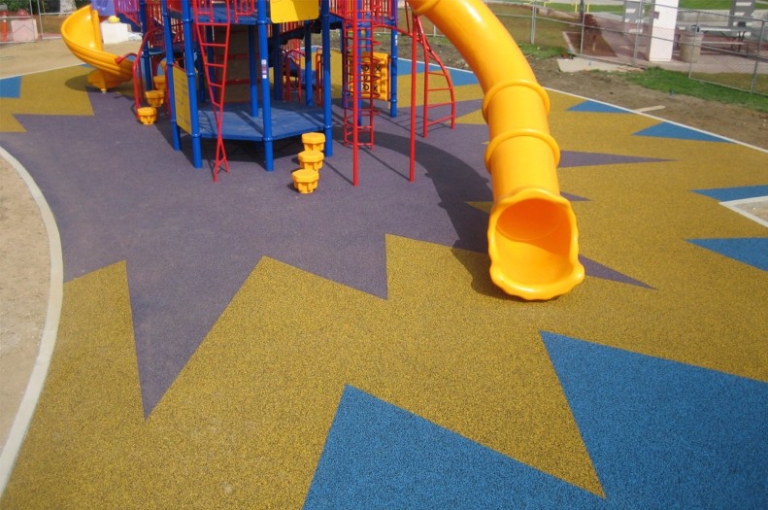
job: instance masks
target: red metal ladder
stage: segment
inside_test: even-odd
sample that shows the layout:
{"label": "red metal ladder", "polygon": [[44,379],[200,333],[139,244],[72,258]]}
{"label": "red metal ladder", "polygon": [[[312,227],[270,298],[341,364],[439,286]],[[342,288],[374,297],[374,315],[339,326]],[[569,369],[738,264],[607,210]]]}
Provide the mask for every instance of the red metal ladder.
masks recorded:
{"label": "red metal ladder", "polygon": [[374,101],[377,95],[372,85],[374,65],[373,52],[374,41],[372,27],[361,26],[356,21],[351,21],[350,25],[344,28],[346,53],[344,60],[345,73],[347,77],[346,92],[346,99],[344,103],[344,140],[346,144],[354,143],[363,147],[372,148],[374,144],[374,117],[376,113]]}
{"label": "red metal ladder", "polygon": [[[451,129],[455,129],[456,109],[455,93],[450,73],[440,58],[431,47],[425,33],[419,16],[414,15],[408,7],[413,24],[412,29],[413,45],[420,44],[424,50],[424,81],[423,114],[423,137],[427,139],[429,126],[449,121]],[[438,93],[441,92],[449,92],[450,101],[431,104],[429,100],[430,93]],[[430,121],[429,116],[431,110],[450,106],[450,113]],[[429,60],[435,61],[440,70],[433,70]],[[436,79],[439,84],[434,85]]]}
{"label": "red metal ladder", "polygon": [[357,186],[359,182],[359,148],[363,147],[372,149],[374,145],[374,118],[377,113],[374,102],[378,94],[373,90],[374,70],[374,58],[373,51],[375,43],[373,36],[373,25],[369,22],[360,23],[363,13],[355,5],[351,19],[345,19],[343,30],[345,39],[344,74],[348,80],[344,85],[345,97],[343,101],[344,111],[343,125],[344,143],[353,146],[353,185]]}
{"label": "red metal ladder", "polygon": [[[208,93],[216,128],[216,144],[215,161],[213,167],[213,180],[217,183],[219,170],[223,167],[228,174],[229,168],[223,136],[223,123],[225,99],[225,91],[227,79],[227,70],[231,25],[231,9],[228,1],[214,13],[214,4],[220,3],[213,0],[194,0],[193,5],[193,12],[197,29],[197,36],[200,46]],[[217,13],[224,18],[217,21],[215,17]]]}

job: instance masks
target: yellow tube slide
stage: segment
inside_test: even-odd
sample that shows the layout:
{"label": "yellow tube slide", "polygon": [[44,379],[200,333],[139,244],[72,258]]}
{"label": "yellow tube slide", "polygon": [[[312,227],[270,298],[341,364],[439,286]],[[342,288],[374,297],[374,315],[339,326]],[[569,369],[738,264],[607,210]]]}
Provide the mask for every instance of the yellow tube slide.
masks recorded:
{"label": "yellow tube slide", "polygon": [[415,15],[423,15],[430,19],[459,51],[478,78],[484,92],[483,113],[489,128],[490,141],[485,156],[486,167],[491,174],[494,202],[488,225],[488,248],[491,261],[490,274],[494,283],[507,293],[528,300],[547,300],[568,292],[584,279],[584,268],[578,259],[578,233],[575,216],[569,202],[560,195],[556,171],[560,155],[559,147],[548,131],[549,97],[537,81],[526,59],[507,30],[481,0],[408,0]]}
{"label": "yellow tube slide", "polygon": [[103,92],[131,80],[133,75],[133,63],[127,59],[122,59],[118,56],[103,50],[102,38],[98,13],[88,5],[71,14],[63,23],[61,29],[62,38],[69,49],[75,56],[84,62],[96,68],[94,72],[89,75],[88,81]]}

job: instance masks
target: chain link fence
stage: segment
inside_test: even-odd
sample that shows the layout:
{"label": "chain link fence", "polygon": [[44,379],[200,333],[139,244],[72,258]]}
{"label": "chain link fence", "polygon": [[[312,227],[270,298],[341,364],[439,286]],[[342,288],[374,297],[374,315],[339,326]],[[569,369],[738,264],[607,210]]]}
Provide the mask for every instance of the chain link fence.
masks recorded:
{"label": "chain link fence", "polygon": [[[745,1],[748,10],[734,13],[739,1],[732,3],[730,11],[705,11],[683,10],[671,5],[647,0],[620,2],[621,12],[587,11],[583,2],[576,14],[576,31],[571,27],[564,35],[569,54],[600,59],[641,67],[659,67],[669,70],[685,72],[691,78],[768,96],[768,17],[754,9],[755,1]],[[552,15],[548,7],[534,9],[537,16],[549,19]]]}
{"label": "chain link fence", "polygon": [[59,38],[61,24],[67,16],[81,6],[91,3],[90,0],[0,0],[0,44],[6,44],[34,42],[42,39]]}
{"label": "chain link fence", "polygon": [[[665,0],[576,0],[569,3],[546,2],[537,0],[525,1],[488,0],[488,4],[518,43],[547,47],[562,47],[563,56],[576,56],[638,67],[656,67],[686,73],[689,78],[768,96],[768,2],[749,0],[732,0],[730,9],[716,10],[697,10],[681,9]],[[746,4],[746,11],[733,10]],[[432,27],[432,35],[440,35],[436,28]]]}

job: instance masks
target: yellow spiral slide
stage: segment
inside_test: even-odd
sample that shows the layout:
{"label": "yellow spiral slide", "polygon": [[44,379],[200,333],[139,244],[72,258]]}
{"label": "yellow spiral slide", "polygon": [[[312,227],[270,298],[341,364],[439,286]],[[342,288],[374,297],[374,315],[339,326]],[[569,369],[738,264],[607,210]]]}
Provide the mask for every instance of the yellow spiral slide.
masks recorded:
{"label": "yellow spiral slide", "polygon": [[88,82],[103,92],[131,80],[133,76],[133,62],[128,59],[124,59],[114,54],[104,51],[98,13],[88,5],[71,14],[63,23],[61,29],[62,38],[69,49],[75,56],[84,62],[96,68],[88,77]]}
{"label": "yellow spiral slide", "polygon": [[488,125],[490,142],[485,154],[485,164],[492,177],[494,202],[488,225],[488,248],[491,261],[490,274],[493,282],[508,294],[528,300],[547,300],[568,292],[585,278],[584,268],[578,258],[578,233],[575,216],[568,200],[561,196],[556,171],[560,155],[559,147],[550,134],[548,125],[549,101],[547,93],[538,83],[524,56],[506,29],[481,0],[408,0],[415,15],[423,15],[430,19],[460,52],[479,80],[484,93],[483,114]]}

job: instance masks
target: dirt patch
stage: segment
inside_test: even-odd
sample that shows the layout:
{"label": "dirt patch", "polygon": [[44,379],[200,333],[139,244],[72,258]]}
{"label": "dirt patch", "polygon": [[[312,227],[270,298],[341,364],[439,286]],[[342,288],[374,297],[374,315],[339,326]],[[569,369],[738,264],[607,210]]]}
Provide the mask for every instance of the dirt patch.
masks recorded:
{"label": "dirt patch", "polygon": [[37,356],[47,311],[49,287],[50,261],[47,233],[38,208],[26,185],[16,171],[0,154],[0,229],[3,233],[3,240],[0,244],[0,335],[0,372],[2,383],[0,387],[0,452],[4,446]]}

